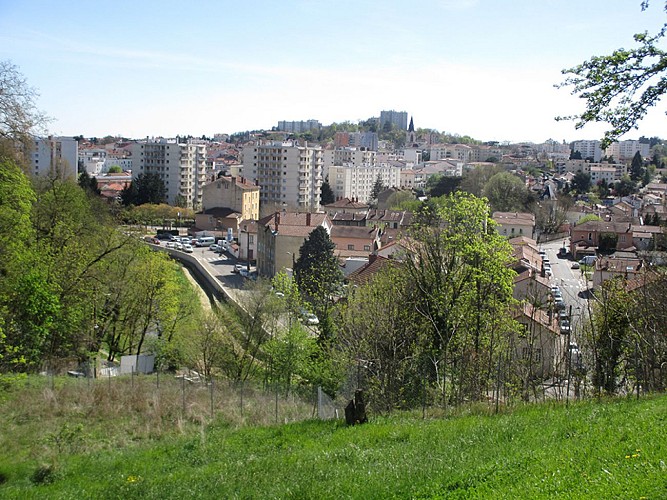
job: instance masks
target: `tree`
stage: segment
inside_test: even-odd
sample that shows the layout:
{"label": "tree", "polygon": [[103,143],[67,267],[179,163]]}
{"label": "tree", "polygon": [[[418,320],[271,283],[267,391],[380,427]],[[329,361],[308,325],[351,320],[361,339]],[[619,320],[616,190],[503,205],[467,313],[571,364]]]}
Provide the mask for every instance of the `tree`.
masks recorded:
{"label": "tree", "polygon": [[572,160],[580,160],[582,159],[582,155],[581,152],[573,150],[572,149],[570,155],[569,159]]}
{"label": "tree", "polygon": [[617,196],[622,196],[620,197],[628,196],[635,192],[637,188],[635,183],[631,180],[629,176],[624,175],[621,179],[614,184],[614,190]]}
{"label": "tree", "polygon": [[414,251],[405,255],[405,267],[413,287],[409,304],[418,314],[420,323],[427,325],[425,355],[430,361],[429,379],[436,384],[445,404],[447,387],[455,383],[457,399],[465,398],[478,399],[488,388],[485,384],[497,358],[502,332],[511,331],[507,310],[512,301],[514,271],[510,268],[511,248],[507,240],[498,234],[485,201],[464,193],[455,193],[443,198],[433,209],[436,219],[433,225],[416,224],[409,235],[417,242]]}
{"label": "tree", "polygon": [[[662,28],[655,35],[650,35],[646,32],[634,35],[634,41],[640,45],[632,49],[619,49],[607,56],[596,56],[575,67],[561,71],[565,75],[569,75],[558,87],[571,86],[573,94],[585,100],[585,111],[579,115],[557,118],[576,121],[575,128],[579,129],[592,122],[606,122],[611,128],[605,132],[601,147],[605,148],[625,133],[636,127],[638,122],[642,120],[650,107],[655,106],[667,90],[667,53],[658,46],[667,32],[667,23]],[[648,0],[641,2],[642,11],[648,8]],[[667,1],[664,8],[667,13]]]}
{"label": "tree", "polygon": [[493,211],[509,212],[518,211],[524,211],[532,200],[532,196],[525,184],[519,177],[507,172],[502,172],[495,175],[488,180],[484,187],[483,195],[488,199]]}
{"label": "tree", "polygon": [[118,165],[111,165],[108,170],[108,174],[111,174],[122,173],[122,168]]}
{"label": "tree", "polygon": [[448,195],[458,190],[462,180],[462,177],[448,176],[441,174],[432,175],[427,181],[426,190],[429,196],[434,197]]}
{"label": "tree", "polygon": [[4,154],[10,157],[15,156],[15,148],[17,144],[21,145],[25,154],[32,148],[32,135],[43,132],[45,127],[49,120],[44,114],[37,110],[35,102],[38,95],[34,89],[28,86],[24,77],[12,63],[7,61],[0,61],[0,145],[5,150]]}
{"label": "tree", "polygon": [[631,164],[630,173],[630,177],[633,182],[637,182],[644,177],[644,170],[643,159],[640,152],[638,150],[633,157]]}
{"label": "tree", "polygon": [[617,244],[618,240],[618,234],[611,232],[605,232],[600,234],[599,240],[598,251],[602,254],[606,254],[613,253],[616,249]]}
{"label": "tree", "polygon": [[585,173],[582,171],[577,171],[572,180],[572,186],[575,191],[581,194],[585,194],[590,190],[592,183],[590,174]]}
{"label": "tree", "polygon": [[378,197],[379,195],[386,187],[383,183],[381,178],[379,174],[378,174],[376,178],[375,182],[370,195],[370,199],[374,202],[373,203],[377,204]]}
{"label": "tree", "polygon": [[502,168],[496,165],[482,165],[464,173],[460,186],[460,190],[467,192],[480,198],[483,194],[484,187],[490,178],[496,174],[502,172]]}
{"label": "tree", "polygon": [[140,174],[122,191],[121,196],[122,201],[125,206],[132,205],[140,205],[148,203],[159,204],[166,202],[166,188],[162,180],[158,174],[150,172]]}
{"label": "tree", "polygon": [[321,189],[320,203],[323,205],[327,205],[335,202],[335,197],[327,178],[323,183]]}
{"label": "tree", "polygon": [[78,183],[81,188],[88,193],[99,196],[100,194],[100,189],[99,189],[96,177],[91,177],[85,169],[79,176]]}

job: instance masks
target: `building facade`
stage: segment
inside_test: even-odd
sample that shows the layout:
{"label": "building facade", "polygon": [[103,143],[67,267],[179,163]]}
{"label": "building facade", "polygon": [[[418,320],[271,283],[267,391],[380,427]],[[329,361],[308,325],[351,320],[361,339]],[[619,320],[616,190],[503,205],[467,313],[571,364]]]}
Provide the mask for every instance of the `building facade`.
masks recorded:
{"label": "building facade", "polygon": [[381,111],[380,118],[380,127],[383,128],[386,123],[390,123],[394,128],[402,130],[406,130],[408,125],[408,113],[404,111],[398,111],[391,110],[387,111]]}
{"label": "building facade", "polygon": [[167,202],[172,205],[181,203],[188,207],[196,209],[200,208],[202,203],[203,187],[206,181],[206,145],[198,141],[179,142],[175,139],[157,139],[136,143],[133,148],[133,179],[142,174],[151,173],[157,174],[162,180],[165,186],[167,194]]}
{"label": "building facade", "polygon": [[43,138],[35,138],[33,144],[34,148],[30,155],[32,175],[39,177],[56,177],[62,179],[78,179],[78,142],[74,139],[70,137],[56,137],[50,136]]}
{"label": "building facade", "polygon": [[379,178],[385,187],[399,187],[401,180],[401,168],[384,164],[379,166],[363,165],[355,165],[329,166],[328,173],[329,184],[336,199],[345,198],[354,199],[362,203],[366,203],[370,201],[373,189],[378,178]]}
{"label": "building facade", "polygon": [[202,210],[205,211],[209,209],[222,207],[231,209],[241,214],[242,218],[248,220],[259,220],[260,188],[242,177],[226,177],[222,176],[212,182],[207,184],[203,187],[202,204]]}
{"label": "building facade", "polygon": [[320,210],[320,195],[323,178],[323,153],[320,146],[298,146],[290,141],[280,142],[276,141],[243,147],[243,171],[245,176],[261,188],[260,195],[261,209],[263,213],[270,213],[283,208],[315,212]]}

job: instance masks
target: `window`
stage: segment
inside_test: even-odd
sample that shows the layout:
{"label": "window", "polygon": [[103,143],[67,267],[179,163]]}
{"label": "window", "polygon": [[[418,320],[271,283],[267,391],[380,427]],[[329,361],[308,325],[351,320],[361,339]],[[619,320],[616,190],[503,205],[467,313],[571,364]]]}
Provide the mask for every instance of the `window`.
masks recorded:
{"label": "window", "polygon": [[588,234],[588,241],[592,241],[592,234],[590,231]]}
{"label": "window", "polygon": [[370,251],[370,245],[364,245],[364,251]]}

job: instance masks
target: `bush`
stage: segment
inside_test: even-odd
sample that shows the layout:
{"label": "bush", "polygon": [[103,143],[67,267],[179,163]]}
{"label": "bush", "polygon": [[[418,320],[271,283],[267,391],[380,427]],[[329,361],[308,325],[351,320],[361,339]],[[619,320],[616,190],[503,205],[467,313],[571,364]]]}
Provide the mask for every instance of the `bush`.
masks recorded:
{"label": "bush", "polygon": [[59,474],[55,466],[43,464],[38,467],[33,473],[30,479],[32,483],[37,485],[42,484],[48,484],[53,482],[57,479]]}

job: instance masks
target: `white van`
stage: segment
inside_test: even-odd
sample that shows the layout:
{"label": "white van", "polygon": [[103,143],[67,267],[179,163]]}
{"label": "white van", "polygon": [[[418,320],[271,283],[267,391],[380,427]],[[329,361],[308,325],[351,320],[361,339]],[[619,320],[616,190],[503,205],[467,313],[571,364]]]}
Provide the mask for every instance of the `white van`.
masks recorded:
{"label": "white van", "polygon": [[582,258],[579,262],[580,265],[592,266],[598,258],[595,256],[590,256],[590,255]]}
{"label": "white van", "polygon": [[207,237],[202,237],[198,238],[195,245],[198,247],[206,247],[211,245],[215,243],[215,238],[206,236]]}

